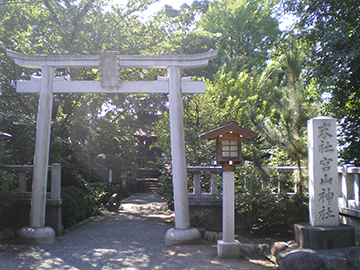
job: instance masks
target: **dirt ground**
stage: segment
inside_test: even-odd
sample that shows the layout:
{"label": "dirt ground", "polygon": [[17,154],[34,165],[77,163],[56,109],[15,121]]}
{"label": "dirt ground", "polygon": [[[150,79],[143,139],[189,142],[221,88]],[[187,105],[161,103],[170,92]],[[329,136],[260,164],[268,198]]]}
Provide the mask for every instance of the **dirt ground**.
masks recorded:
{"label": "dirt ground", "polygon": [[270,232],[259,234],[255,233],[251,233],[249,229],[236,230],[236,239],[241,243],[262,244],[270,244],[274,242],[280,241],[284,241],[286,242],[292,240],[294,240],[294,232],[291,228],[287,227],[283,226],[285,227],[281,227],[275,232]]}
{"label": "dirt ground", "polygon": [[[71,270],[82,269],[170,269],[178,269],[197,270],[201,269],[222,270],[228,269],[247,270],[255,270],[276,269],[276,265],[263,258],[242,257],[238,258],[218,258],[216,241],[204,241],[198,245],[164,246],[164,235],[172,226],[172,213],[166,210],[164,204],[157,196],[149,194],[136,194],[123,203],[120,210],[94,219],[77,227],[60,237],[56,238],[55,245],[22,245],[14,239],[6,243],[0,241],[0,270],[17,269],[37,269],[41,270],[52,269],[67,269]],[[247,233],[239,233],[239,240],[244,243],[271,241],[270,239],[256,237]]]}

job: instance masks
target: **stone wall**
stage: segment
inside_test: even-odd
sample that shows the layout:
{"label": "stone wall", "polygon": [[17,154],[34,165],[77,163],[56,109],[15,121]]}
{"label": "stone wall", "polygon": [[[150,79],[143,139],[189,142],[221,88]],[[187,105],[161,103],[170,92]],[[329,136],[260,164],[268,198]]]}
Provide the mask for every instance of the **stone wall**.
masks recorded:
{"label": "stone wall", "polygon": [[340,212],[340,216],[339,214],[340,219],[340,223],[344,224],[349,225],[355,228],[355,234],[357,243],[358,242],[360,242],[360,218],[355,216],[345,215]]}
{"label": "stone wall", "polygon": [[[211,199],[207,200],[202,199],[200,200],[189,200],[189,208],[190,218],[197,215],[198,216],[203,217],[208,225],[207,230],[211,231],[215,231],[219,232],[222,231],[222,200]],[[251,228],[251,223],[250,219],[246,216],[241,215],[235,211],[235,229],[244,229]]]}
{"label": "stone wall", "polygon": [[[10,228],[15,231],[20,229],[30,224],[30,198],[19,198],[13,201],[10,207],[5,207],[3,203],[6,199],[2,198],[0,200],[0,230],[6,228]],[[47,199],[46,210],[46,218],[45,225],[53,228],[57,236],[62,235],[61,205],[62,201],[60,200],[55,200]]]}

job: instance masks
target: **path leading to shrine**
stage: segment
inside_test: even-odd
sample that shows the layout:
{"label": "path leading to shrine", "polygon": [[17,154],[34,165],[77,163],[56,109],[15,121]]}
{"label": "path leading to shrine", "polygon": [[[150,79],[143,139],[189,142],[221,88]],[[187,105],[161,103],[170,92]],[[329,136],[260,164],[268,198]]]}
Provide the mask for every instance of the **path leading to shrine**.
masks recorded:
{"label": "path leading to shrine", "polygon": [[0,249],[0,269],[87,269],[100,269],[104,270],[113,269],[226,269],[255,270],[276,269],[270,262],[263,261],[251,262],[245,258],[233,259],[221,259],[217,257],[216,243],[203,240],[201,245],[165,246],[164,236],[167,230],[174,226],[171,218],[172,212],[166,209],[166,205],[156,194],[135,194],[123,202],[119,212],[113,212],[108,215],[100,217],[79,227],[56,239],[55,245],[41,245],[35,246],[18,244],[17,242],[12,242]]}

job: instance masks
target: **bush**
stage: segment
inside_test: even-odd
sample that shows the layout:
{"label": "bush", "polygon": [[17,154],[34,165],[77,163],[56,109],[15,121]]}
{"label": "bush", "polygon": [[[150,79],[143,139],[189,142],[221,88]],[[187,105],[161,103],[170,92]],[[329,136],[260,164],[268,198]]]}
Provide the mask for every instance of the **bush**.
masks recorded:
{"label": "bush", "polygon": [[172,173],[170,169],[164,169],[160,170],[161,174],[158,179],[159,186],[157,192],[167,203],[169,209],[174,210],[174,205],[173,190]]}
{"label": "bush", "polygon": [[[237,212],[244,215],[246,214],[251,220],[251,232],[265,233],[274,231],[279,229],[279,226],[292,226],[294,222],[302,222],[306,221],[307,215],[307,197],[302,194],[296,195],[290,198],[285,194],[281,193],[276,193],[277,186],[271,184],[265,171],[260,168],[249,166],[238,166],[235,175],[235,207]],[[159,181],[159,186],[158,193],[167,203],[170,209],[174,208],[172,176],[170,169],[163,169]],[[207,217],[203,215],[195,215],[190,218],[191,226],[198,227],[205,227],[207,222]],[[218,186],[222,187],[222,182],[219,180]]]}
{"label": "bush", "polygon": [[200,212],[198,212],[193,215],[190,216],[190,226],[196,228],[201,228],[208,229],[210,223],[212,218],[212,214],[211,210],[207,209],[204,210]]}
{"label": "bush", "polygon": [[264,171],[254,166],[246,166],[237,168],[235,175],[235,201],[236,209],[240,214],[248,213],[252,224],[251,230],[254,232],[264,233],[277,231],[281,228],[287,227],[292,228],[293,224],[297,222],[306,222],[308,219],[307,209],[308,205],[308,198],[302,193],[290,197],[285,193],[277,193],[277,188],[268,181],[268,179],[264,180],[265,176]]}
{"label": "bush", "polygon": [[252,225],[251,230],[254,232],[263,232],[270,231],[276,228],[280,225],[283,225],[282,218],[284,216],[288,199],[286,195],[274,193],[270,185],[265,185],[262,181],[261,174],[257,172],[256,168],[249,166],[238,168],[235,175],[235,206],[237,211],[241,214],[249,213]]}
{"label": "bush", "polygon": [[63,202],[62,207],[62,222],[65,228],[73,225],[99,212],[96,203],[92,197],[93,196],[89,196],[79,188],[71,186],[67,186],[62,188],[62,198]]}

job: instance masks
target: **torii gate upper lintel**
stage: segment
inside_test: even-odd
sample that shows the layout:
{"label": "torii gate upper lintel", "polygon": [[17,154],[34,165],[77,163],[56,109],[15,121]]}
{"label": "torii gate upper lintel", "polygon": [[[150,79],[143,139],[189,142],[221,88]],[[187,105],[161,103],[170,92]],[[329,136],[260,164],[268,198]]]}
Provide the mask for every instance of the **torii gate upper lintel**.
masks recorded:
{"label": "torii gate upper lintel", "polygon": [[217,50],[213,50],[204,53],[184,55],[120,55],[116,52],[107,52],[109,51],[100,52],[99,55],[28,55],[15,52],[10,50],[6,50],[6,54],[13,59],[17,65],[29,68],[41,68],[45,65],[61,68],[82,68],[91,67],[95,68],[99,67],[101,59],[100,58],[103,53],[115,54],[121,68],[167,68],[170,66],[178,66],[181,68],[194,68],[203,67],[208,65],[209,60],[216,58],[217,54]]}
{"label": "torii gate upper lintel", "polygon": [[[51,124],[53,93],[169,93],[169,101],[170,129],[174,190],[175,222],[175,228],[170,229],[165,236],[165,245],[202,243],[199,230],[190,228],[186,173],[185,146],[183,120],[182,93],[205,93],[205,82],[191,82],[191,78],[181,78],[181,69],[203,67],[208,65],[209,60],[216,58],[217,51],[188,55],[167,55],[153,56],[131,55],[120,55],[116,52],[101,52],[97,55],[27,55],[7,50],[7,55],[13,59],[17,65],[28,68],[42,68],[42,78],[33,78],[29,81],[17,81],[16,92],[39,93],[39,102],[36,135],[32,194],[30,218],[30,228],[26,227],[20,230],[19,238],[28,243],[37,244],[41,243],[48,244],[55,242],[55,234],[53,230],[45,225],[46,187],[48,168]],[[148,81],[120,82],[118,77],[121,68],[167,68],[169,77],[160,78],[156,81]],[[63,78],[54,78],[55,68],[100,68],[100,81],[67,81]]]}

